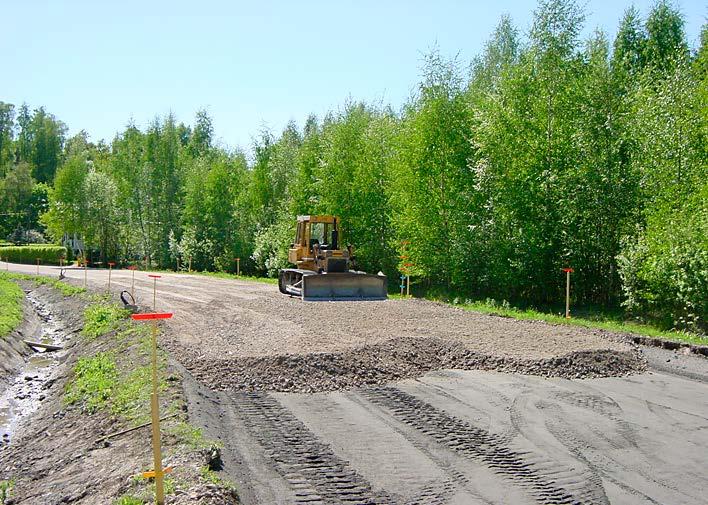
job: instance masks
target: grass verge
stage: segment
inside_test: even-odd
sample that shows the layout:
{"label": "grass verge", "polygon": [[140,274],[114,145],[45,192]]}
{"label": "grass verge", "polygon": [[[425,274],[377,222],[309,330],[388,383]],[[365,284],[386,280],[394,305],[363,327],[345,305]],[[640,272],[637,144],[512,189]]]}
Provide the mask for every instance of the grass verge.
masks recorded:
{"label": "grass verge", "polygon": [[4,279],[9,280],[21,280],[33,282],[36,286],[47,285],[60,291],[65,296],[73,296],[87,291],[84,288],[75,286],[47,276],[41,276],[25,274],[4,272],[0,272],[0,280]]}
{"label": "grass verge", "polygon": [[[708,345],[708,337],[682,331],[663,330],[651,325],[625,320],[619,314],[596,312],[583,316],[567,318],[560,314],[544,312],[529,308],[523,309],[512,306],[507,301],[498,302],[492,299],[481,301],[466,300],[462,301],[457,298],[451,301],[443,300],[432,300],[436,301],[443,301],[466,310],[522,320],[535,320],[544,321],[549,323],[583,327],[593,329],[600,329],[616,333],[638,335],[697,345]],[[391,298],[401,298],[399,294]]]}
{"label": "grass verge", "polygon": [[21,288],[15,283],[8,279],[0,276],[0,338],[5,337],[21,323],[23,318],[22,305],[22,301],[24,294]]}

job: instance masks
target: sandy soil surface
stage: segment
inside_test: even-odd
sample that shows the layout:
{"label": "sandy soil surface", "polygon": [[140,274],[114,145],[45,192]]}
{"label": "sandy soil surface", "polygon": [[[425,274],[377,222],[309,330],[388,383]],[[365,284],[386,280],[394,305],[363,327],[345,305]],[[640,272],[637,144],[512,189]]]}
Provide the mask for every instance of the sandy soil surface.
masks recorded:
{"label": "sandy soil surface", "polygon": [[704,504],[708,479],[702,470],[708,445],[708,362],[705,358],[646,347],[650,371],[629,377],[572,380],[480,371],[442,370],[386,386],[311,394],[214,392],[194,382],[186,382],[191,411],[210,436],[224,440],[225,466],[238,484],[244,505],[309,503],[328,504],[348,503],[469,505],[478,504]]}
{"label": "sandy soil surface", "polygon": [[[220,389],[299,391],[307,392],[332,390],[419,376],[430,370],[449,368],[500,370],[571,378],[619,375],[641,371],[646,366],[632,346],[604,332],[534,321],[522,321],[470,312],[442,304],[413,299],[370,302],[306,302],[280,294],[275,285],[239,280],[180,274],[162,274],[157,283],[157,310],[173,311],[169,335],[162,343],[195,377]],[[141,309],[152,309],[154,281],[143,271],[135,274],[135,292]],[[112,272],[111,291],[131,289],[133,273],[124,270]],[[107,289],[108,271],[88,270],[88,283],[91,288]],[[85,278],[83,270],[66,270],[70,282],[81,284]],[[11,269],[36,273],[36,267],[12,265]],[[43,266],[43,273],[58,275],[58,269]]]}

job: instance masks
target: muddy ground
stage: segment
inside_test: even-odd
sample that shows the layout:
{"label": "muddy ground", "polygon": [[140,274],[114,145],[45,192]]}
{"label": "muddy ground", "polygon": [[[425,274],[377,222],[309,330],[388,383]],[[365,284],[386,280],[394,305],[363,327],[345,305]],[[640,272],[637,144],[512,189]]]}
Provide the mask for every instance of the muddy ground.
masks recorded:
{"label": "muddy ground", "polygon": [[[180,374],[190,420],[222,443],[223,472],[237,484],[241,502],[248,505],[376,503],[387,504],[574,504],[704,503],[702,489],[708,486],[703,470],[708,440],[708,360],[684,352],[634,346],[606,333],[477,315],[427,302],[393,301],[378,303],[307,303],[281,296],[274,285],[167,274],[158,283],[158,310],[175,310],[175,317],[162,341],[175,360],[174,371]],[[137,294],[143,305],[151,304],[151,283],[138,277]],[[114,287],[130,287],[130,274],[113,274]],[[105,288],[105,274],[93,271],[92,288]],[[74,282],[80,282],[80,272],[73,272]]]}

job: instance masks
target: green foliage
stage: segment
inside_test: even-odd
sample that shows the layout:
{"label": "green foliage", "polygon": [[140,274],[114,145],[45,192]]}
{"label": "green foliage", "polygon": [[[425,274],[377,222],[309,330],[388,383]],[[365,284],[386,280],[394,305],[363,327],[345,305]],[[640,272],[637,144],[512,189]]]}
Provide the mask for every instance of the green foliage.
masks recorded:
{"label": "green foliage", "polygon": [[113,502],[113,505],[142,505],[146,502],[143,499],[135,497],[136,496],[126,494],[120,497]]}
{"label": "green foliage", "polygon": [[696,332],[708,329],[708,228],[708,184],[704,184],[702,192],[678,210],[666,209],[662,212],[657,211],[652,214],[645,232],[634,241],[628,240],[620,257],[620,267],[626,299],[625,306],[634,313],[646,315],[661,322],[668,328],[684,328]]}
{"label": "green foliage", "polygon": [[62,246],[36,244],[25,246],[14,246],[2,247],[0,250],[0,255],[3,261],[26,264],[36,264],[39,257],[41,264],[51,264],[58,265],[60,258],[67,258],[67,249]]}
{"label": "green foliage", "polygon": [[0,272],[0,280],[4,279],[6,280],[15,279],[33,282],[36,286],[47,285],[60,291],[65,296],[73,296],[85,292],[84,288],[75,286],[59,280],[45,276],[41,276],[4,272]]}
{"label": "green foliage", "polygon": [[6,277],[0,274],[0,306],[2,310],[0,313],[0,338],[4,337],[17,327],[21,323],[23,318],[22,303],[24,296],[22,289],[15,283],[10,280]]}
{"label": "green foliage", "polygon": [[14,485],[14,480],[4,480],[0,482],[0,505],[5,504],[10,497],[11,492]]}
{"label": "green foliage", "polygon": [[289,266],[287,252],[290,243],[292,243],[294,238],[294,224],[292,219],[288,216],[284,216],[273,224],[261,230],[257,231],[254,240],[254,250],[252,257],[256,268],[259,273],[263,273],[272,278],[277,276],[280,269],[285,268]]}
{"label": "green foliage", "polygon": [[178,443],[195,450],[208,448],[215,443],[205,437],[201,429],[181,420],[169,424],[166,429],[168,433],[176,438]]}
{"label": "green foliage", "polygon": [[84,326],[81,334],[91,339],[93,339],[110,331],[116,330],[122,321],[128,317],[129,312],[115,304],[100,302],[89,305],[84,311]]}
{"label": "green foliage", "polygon": [[[110,409],[113,414],[121,416],[132,424],[138,425],[149,420],[150,410],[150,396],[152,389],[152,384],[151,365],[146,365],[135,368],[126,373],[122,374],[119,382],[119,386],[116,390],[111,399],[111,405]],[[159,389],[164,389],[164,385]]]}
{"label": "green foliage", "polygon": [[118,372],[114,355],[107,353],[99,353],[92,357],[80,357],[73,369],[73,377],[67,384],[65,394],[65,402],[70,405],[80,403],[84,409],[90,413],[106,407],[111,399],[118,384]]}

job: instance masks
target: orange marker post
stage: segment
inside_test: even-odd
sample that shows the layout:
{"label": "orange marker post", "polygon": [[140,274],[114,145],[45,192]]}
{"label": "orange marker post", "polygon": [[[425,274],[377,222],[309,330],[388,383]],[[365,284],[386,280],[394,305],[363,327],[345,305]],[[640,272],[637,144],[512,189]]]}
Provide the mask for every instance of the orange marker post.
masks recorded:
{"label": "orange marker post", "polygon": [[162,278],[161,277],[160,275],[149,274],[148,276],[154,280],[154,288],[153,305],[153,309],[156,310],[156,283],[158,278]]}
{"label": "orange marker post", "polygon": [[108,262],[109,267],[108,286],[108,291],[110,291],[111,285],[111,279],[112,267],[116,265],[115,264],[114,262]]}
{"label": "orange marker post", "polygon": [[570,274],[575,271],[571,267],[561,269],[566,273],[566,311],[565,315],[566,319],[570,319]]}
{"label": "orange marker post", "polygon": [[155,501],[157,505],[164,505],[165,498],[164,485],[164,474],[167,473],[162,467],[161,454],[160,423],[158,389],[157,337],[157,321],[160,319],[168,319],[172,317],[172,313],[147,313],[143,314],[134,314],[130,317],[135,320],[150,320],[153,322],[152,331],[152,383],[151,406],[152,428],[152,439],[154,462],[154,471],[148,472],[148,476],[155,476],[156,494]]}
{"label": "orange marker post", "polygon": [[138,268],[134,265],[131,265],[127,267],[127,268],[132,271],[131,291],[131,297],[135,300],[134,288],[135,280],[135,270]]}

